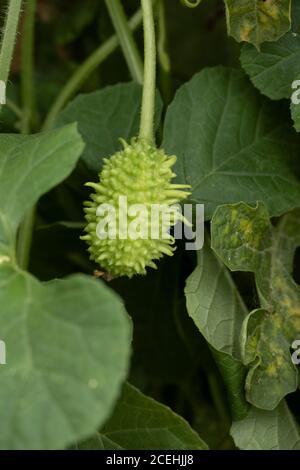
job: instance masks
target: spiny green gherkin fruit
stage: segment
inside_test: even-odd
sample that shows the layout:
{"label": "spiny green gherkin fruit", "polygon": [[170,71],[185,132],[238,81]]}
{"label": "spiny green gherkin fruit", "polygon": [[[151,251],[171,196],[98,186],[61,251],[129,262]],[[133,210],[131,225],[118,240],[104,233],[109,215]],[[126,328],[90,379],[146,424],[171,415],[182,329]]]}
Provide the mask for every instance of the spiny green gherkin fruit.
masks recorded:
{"label": "spiny green gherkin fruit", "polygon": [[[174,250],[175,238],[168,233],[163,238],[162,233],[168,231],[178,220],[184,220],[181,211],[171,211],[173,205],[185,199],[191,193],[181,190],[190,186],[184,185],[172,184],[171,180],[177,175],[170,170],[176,161],[176,156],[167,156],[164,151],[143,140],[133,139],[130,145],[123,141],[124,149],[116,153],[108,159],[104,159],[104,165],[100,175],[100,183],[86,183],[96,191],[91,196],[91,200],[85,203],[85,209],[87,224],[85,228],[86,235],[81,238],[89,244],[90,258],[96,262],[112,277],[123,276],[131,277],[136,274],[146,274],[146,267],[157,268],[154,260],[158,260],[165,254],[171,256]],[[120,214],[120,197],[126,196],[128,207],[134,204],[143,204],[148,210],[148,215],[142,219],[146,228],[147,236],[142,238],[134,239],[129,238],[127,228],[125,236],[120,234],[118,230],[121,229]],[[103,204],[108,204],[116,210],[116,238],[100,239],[97,230],[101,217],[96,209]],[[150,222],[151,210],[152,205],[160,205],[170,210],[170,218],[166,226],[164,219],[160,216],[157,220],[156,227],[153,227],[153,216]],[[133,223],[134,217],[126,211],[125,216],[127,226]],[[150,235],[151,230],[159,234],[154,240]]]}

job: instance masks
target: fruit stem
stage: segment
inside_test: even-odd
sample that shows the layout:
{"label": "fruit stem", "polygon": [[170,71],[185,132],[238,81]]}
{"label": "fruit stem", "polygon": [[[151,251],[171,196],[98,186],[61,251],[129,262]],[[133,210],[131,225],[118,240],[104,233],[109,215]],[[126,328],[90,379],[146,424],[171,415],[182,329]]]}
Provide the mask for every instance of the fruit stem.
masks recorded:
{"label": "fruit stem", "polygon": [[154,141],[154,124],[155,102],[156,80],[156,47],[155,30],[152,0],[141,0],[143,16],[144,38],[144,81],[142,102],[141,119],[139,138],[150,141]]}
{"label": "fruit stem", "polygon": [[1,86],[4,96],[1,96],[1,103],[4,104],[5,102],[5,89],[9,74],[15,43],[20,12],[21,8],[22,0],[10,0],[8,7],[7,14],[3,31],[2,40],[1,50],[0,55],[0,80]]}
{"label": "fruit stem", "polygon": [[117,35],[125,58],[130,72],[133,80],[140,84],[144,83],[143,82],[143,66],[139,51],[130,28],[122,5],[120,0],[105,0],[106,4],[108,10]]}

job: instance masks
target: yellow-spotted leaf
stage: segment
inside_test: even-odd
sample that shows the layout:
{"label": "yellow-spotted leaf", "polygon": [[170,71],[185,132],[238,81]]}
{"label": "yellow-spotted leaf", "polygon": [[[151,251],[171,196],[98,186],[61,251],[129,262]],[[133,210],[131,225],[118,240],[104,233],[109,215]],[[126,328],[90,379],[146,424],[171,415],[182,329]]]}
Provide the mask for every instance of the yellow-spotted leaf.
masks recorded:
{"label": "yellow-spotted leaf", "polygon": [[290,29],[291,25],[291,0],[225,0],[228,33],[235,38],[238,42],[242,41],[252,43],[259,49],[260,44],[266,41],[275,41]]}
{"label": "yellow-spotted leaf", "polygon": [[244,364],[250,368],[246,381],[246,393],[248,401],[257,407],[269,410],[274,409],[285,395],[296,390],[297,386],[297,370],[291,359],[290,350],[291,345],[300,335],[300,289],[292,277],[293,261],[295,250],[300,244],[300,214],[299,210],[290,213],[283,217],[280,222],[275,228],[271,225],[268,212],[262,203],[258,203],[256,207],[251,207],[244,203],[220,206],[216,211],[212,220],[212,247],[227,266],[233,271],[250,271],[255,273],[256,283],[262,309],[252,311],[244,321],[241,336],[242,355]]}

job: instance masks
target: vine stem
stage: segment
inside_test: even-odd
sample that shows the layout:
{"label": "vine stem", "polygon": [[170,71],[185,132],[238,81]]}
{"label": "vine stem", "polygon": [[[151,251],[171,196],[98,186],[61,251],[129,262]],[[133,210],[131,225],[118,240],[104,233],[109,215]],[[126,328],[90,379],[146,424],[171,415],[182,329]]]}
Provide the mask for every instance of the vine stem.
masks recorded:
{"label": "vine stem", "polygon": [[[23,32],[21,52],[21,94],[22,98],[23,114],[21,122],[21,130],[22,134],[29,134],[31,131],[31,125],[34,112],[34,102],[35,104],[34,87],[34,32],[36,5],[36,0],[27,0],[26,4],[23,28]],[[32,207],[26,214],[19,228],[17,244],[17,257],[19,265],[22,269],[27,269],[29,264],[30,254],[35,216],[36,208]]]}
{"label": "vine stem", "polygon": [[28,211],[23,220],[19,228],[18,234],[17,251],[17,256],[18,264],[20,268],[26,270],[29,264],[32,239],[36,210],[35,206]]}
{"label": "vine stem", "polygon": [[[64,107],[69,100],[79,89],[89,75],[112,53],[117,49],[119,42],[117,35],[114,35],[106,41],[93,52],[77,69],[62,89],[50,109],[45,119],[42,129],[46,130],[52,127],[54,121],[59,113]],[[128,24],[131,31],[135,31],[139,27],[142,22],[142,12],[140,8],[132,17],[129,21]]]}
{"label": "vine stem", "polygon": [[10,68],[15,44],[15,41],[21,8],[22,0],[10,0],[8,7],[6,19],[2,37],[2,44],[0,54],[0,81],[6,85],[9,75]]}
{"label": "vine stem", "polygon": [[229,413],[225,402],[223,396],[223,392],[220,388],[220,386],[218,382],[218,378],[215,373],[209,372],[207,376],[209,386],[212,397],[216,410],[223,422],[230,426],[230,422],[231,422]]}
{"label": "vine stem", "polygon": [[159,0],[157,7],[158,25],[158,39],[157,43],[159,64],[160,66],[160,71],[162,91],[165,103],[168,104],[171,100],[171,65],[170,58],[167,51],[166,15],[165,8],[164,0]]}
{"label": "vine stem", "polygon": [[9,109],[14,113],[17,118],[22,119],[23,113],[20,107],[13,101],[8,98],[6,100],[6,104]]}
{"label": "vine stem", "polygon": [[156,80],[156,47],[155,30],[152,0],[141,0],[143,16],[144,38],[144,81],[142,102],[141,119],[139,138],[154,142],[154,122],[155,102]]}
{"label": "vine stem", "polygon": [[120,0],[105,0],[106,5],[116,32],[122,49],[130,72],[133,80],[141,84],[143,83],[143,65],[138,48],[134,39],[132,32],[130,28],[122,5]]}

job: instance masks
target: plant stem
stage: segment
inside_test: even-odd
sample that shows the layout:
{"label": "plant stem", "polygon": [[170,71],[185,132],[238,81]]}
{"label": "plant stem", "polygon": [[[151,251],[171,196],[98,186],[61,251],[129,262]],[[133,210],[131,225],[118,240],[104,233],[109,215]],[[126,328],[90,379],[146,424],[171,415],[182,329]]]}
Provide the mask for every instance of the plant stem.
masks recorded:
{"label": "plant stem", "polygon": [[0,56],[0,81],[6,85],[9,75],[10,68],[13,55],[14,48],[20,12],[21,8],[22,0],[10,0],[8,7],[6,19],[2,37],[2,42]]}
{"label": "plant stem", "polygon": [[[34,110],[34,104],[35,100],[34,93],[34,83],[33,79],[34,73],[34,28],[35,22],[36,0],[27,0],[25,12],[21,54],[21,90],[23,110],[21,129],[22,134],[29,134],[31,130],[31,123]],[[19,228],[17,244],[17,257],[19,265],[22,269],[27,269],[29,262],[36,208],[34,206],[25,216]]]}
{"label": "plant stem", "polygon": [[35,218],[35,214],[36,210],[34,205],[34,207],[28,211],[23,220],[20,226],[18,234],[17,253],[17,257],[20,268],[25,270],[28,268],[30,256],[30,252],[32,241],[33,230]]}
{"label": "plant stem", "polygon": [[[112,53],[117,49],[119,42],[117,35],[114,35],[106,41],[89,56],[77,69],[62,89],[50,109],[45,119],[43,127],[44,130],[51,128],[57,116],[69,100],[78,90],[89,75]],[[140,9],[131,18],[128,23],[130,30],[135,31],[142,22],[142,13]]]}
{"label": "plant stem", "polygon": [[157,8],[158,24],[158,56],[160,68],[161,82],[162,91],[165,103],[168,104],[171,100],[171,80],[170,76],[171,66],[170,59],[166,49],[167,37],[166,28],[165,7],[164,0],[159,0]]}
{"label": "plant stem", "polygon": [[36,0],[27,0],[26,4],[23,28],[23,33],[21,53],[21,91],[23,112],[23,116],[21,128],[21,132],[24,134],[29,134],[31,130],[32,117],[34,113],[35,98],[34,95],[34,80],[33,65],[34,59],[33,55],[34,41],[34,29],[36,5]]}
{"label": "plant stem", "polygon": [[130,28],[122,5],[120,0],[105,0],[106,5],[108,10],[120,43],[122,49],[130,71],[132,78],[137,82],[141,84],[143,83],[143,66],[139,51]]}
{"label": "plant stem", "polygon": [[8,98],[6,100],[6,104],[7,106],[15,115],[17,117],[20,119],[22,119],[23,113],[22,111],[16,103]]}
{"label": "plant stem", "polygon": [[150,141],[154,141],[154,130],[153,132],[154,124],[155,102],[156,80],[156,52],[155,29],[153,13],[153,6],[151,0],[141,0],[143,16],[144,34],[144,80],[142,104],[141,117],[141,121],[139,137],[142,139],[146,139]]}
{"label": "plant stem", "polygon": [[212,372],[209,372],[207,376],[210,389],[212,396],[213,401],[216,408],[216,410],[223,422],[227,424],[229,427],[230,423],[230,416],[225,403],[224,404],[223,395],[219,385],[217,376]]}

